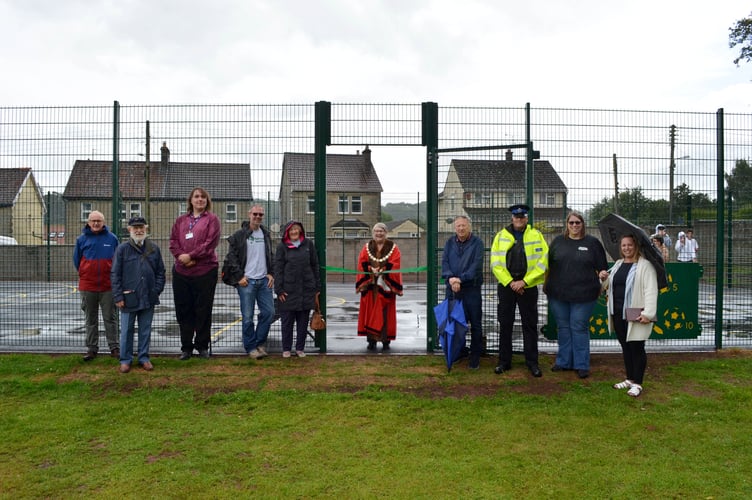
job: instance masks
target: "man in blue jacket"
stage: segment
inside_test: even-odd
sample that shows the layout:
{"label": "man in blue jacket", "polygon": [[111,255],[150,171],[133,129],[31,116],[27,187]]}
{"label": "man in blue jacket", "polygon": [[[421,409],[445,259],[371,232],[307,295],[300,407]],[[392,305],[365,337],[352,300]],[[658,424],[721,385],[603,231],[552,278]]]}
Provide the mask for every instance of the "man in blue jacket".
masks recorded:
{"label": "man in blue jacket", "polygon": [[87,353],[83,357],[84,361],[90,361],[96,357],[99,349],[99,311],[101,307],[107,341],[112,357],[119,358],[120,354],[115,316],[115,308],[112,298],[110,275],[114,252],[119,243],[118,239],[105,224],[104,215],[98,211],[92,211],[88,217],[87,224],[76,241],[73,257],[73,262],[79,274],[78,288],[81,296],[81,307],[85,315],[85,328]]}
{"label": "man in blue jacket", "polygon": [[159,247],[146,237],[147,224],[143,217],[134,217],[129,220],[128,227],[130,238],[116,248],[111,275],[113,301],[121,312],[121,328],[120,343],[122,347],[120,357],[120,373],[129,373],[133,359],[133,337],[136,319],[138,319],[138,363],[147,371],[154,369],[149,357],[151,326],[155,308],[159,303],[159,297],[165,286],[165,268]]}
{"label": "man in blue jacket", "polygon": [[442,276],[446,284],[446,298],[453,298],[462,300],[465,317],[470,324],[471,340],[469,369],[478,369],[483,348],[482,333],[482,297],[481,292],[484,246],[482,240],[472,233],[471,221],[469,217],[462,215],[454,218],[455,235],[448,239],[444,248],[442,260]]}

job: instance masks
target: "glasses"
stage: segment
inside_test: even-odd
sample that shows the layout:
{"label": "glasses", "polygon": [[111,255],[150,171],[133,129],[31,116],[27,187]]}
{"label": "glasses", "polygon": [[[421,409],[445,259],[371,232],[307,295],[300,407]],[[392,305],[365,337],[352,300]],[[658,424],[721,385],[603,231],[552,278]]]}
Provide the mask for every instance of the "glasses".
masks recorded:
{"label": "glasses", "polygon": [[578,225],[582,224],[582,222],[578,220],[574,221],[568,221],[568,224],[571,225]]}
{"label": "glasses", "polygon": [[263,217],[264,215],[264,213],[252,213],[253,216],[258,217]]}
{"label": "glasses", "polygon": [[101,224],[105,221],[101,220],[89,220],[90,223],[99,224]]}

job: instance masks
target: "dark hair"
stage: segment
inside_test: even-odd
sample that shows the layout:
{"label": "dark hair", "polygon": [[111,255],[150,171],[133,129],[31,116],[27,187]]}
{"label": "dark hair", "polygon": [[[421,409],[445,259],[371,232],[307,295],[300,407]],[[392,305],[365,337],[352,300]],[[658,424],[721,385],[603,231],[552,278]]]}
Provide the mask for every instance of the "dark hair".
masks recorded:
{"label": "dark hair", "polygon": [[577,211],[573,210],[568,213],[566,217],[563,231],[563,235],[567,238],[569,238],[568,231],[568,222],[571,217],[575,217],[581,221],[583,230],[582,233],[583,237],[586,233],[586,227],[583,214]]}
{"label": "dark hair", "polygon": [[621,250],[621,241],[626,238],[631,238],[635,246],[635,262],[641,258],[641,253],[639,245],[636,237],[632,234],[626,234],[621,236],[619,240],[620,244],[620,250],[619,248],[620,257],[625,258]]}
{"label": "dark hair", "polygon": [[210,212],[211,210],[211,199],[209,194],[206,190],[201,187],[194,187],[188,196],[187,200],[188,214],[193,212],[192,198],[196,191],[200,193],[207,199],[207,203],[205,211]]}

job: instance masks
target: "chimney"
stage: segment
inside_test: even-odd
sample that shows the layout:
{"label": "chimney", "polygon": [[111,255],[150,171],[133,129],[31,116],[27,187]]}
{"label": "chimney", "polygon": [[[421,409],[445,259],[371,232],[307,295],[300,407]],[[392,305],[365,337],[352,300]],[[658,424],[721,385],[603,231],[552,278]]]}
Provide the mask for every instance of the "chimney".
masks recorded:
{"label": "chimney", "polygon": [[162,166],[167,166],[169,162],[170,152],[169,148],[167,147],[166,142],[162,142],[164,143],[160,149],[161,153],[161,162]]}
{"label": "chimney", "polygon": [[363,158],[364,156],[364,161],[368,163],[371,163],[371,150],[370,150],[368,145],[366,145],[364,150],[362,152]]}
{"label": "chimney", "polygon": [[508,161],[512,161],[513,159],[513,154],[511,150],[512,149],[508,149],[505,154],[505,160]]}

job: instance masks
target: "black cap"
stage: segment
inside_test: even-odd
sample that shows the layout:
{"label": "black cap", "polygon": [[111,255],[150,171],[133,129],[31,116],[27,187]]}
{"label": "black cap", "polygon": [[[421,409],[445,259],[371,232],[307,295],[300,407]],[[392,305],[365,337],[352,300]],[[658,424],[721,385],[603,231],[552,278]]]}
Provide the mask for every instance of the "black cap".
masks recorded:
{"label": "black cap", "polygon": [[511,206],[510,206],[508,210],[515,216],[527,216],[527,215],[530,210],[529,206],[522,204],[516,204]]}
{"label": "black cap", "polygon": [[128,226],[146,226],[147,224],[145,218],[138,216],[129,219],[128,224]]}

